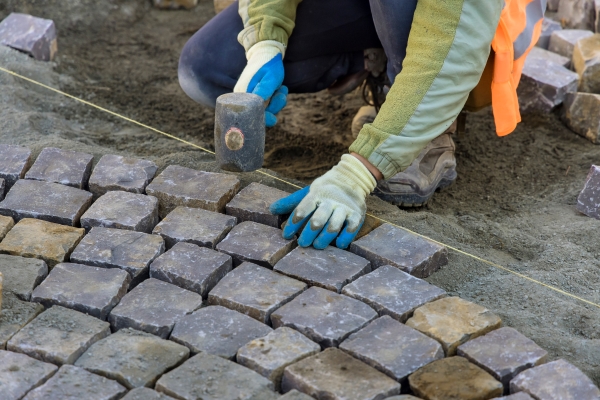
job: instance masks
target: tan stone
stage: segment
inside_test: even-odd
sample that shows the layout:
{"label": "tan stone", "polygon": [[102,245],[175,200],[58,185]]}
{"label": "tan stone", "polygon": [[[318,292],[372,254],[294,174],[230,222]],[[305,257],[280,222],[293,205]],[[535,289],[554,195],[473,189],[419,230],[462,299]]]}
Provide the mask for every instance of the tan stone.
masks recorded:
{"label": "tan stone", "polygon": [[594,34],[594,35],[581,39],[575,44],[572,61],[574,69],[580,75],[579,84],[579,92],[600,93],[600,34]]}
{"label": "tan stone", "polygon": [[50,268],[61,262],[66,261],[75,247],[83,237],[85,233],[84,229],[61,225],[41,220],[27,218],[18,222],[9,232],[0,244],[0,253],[4,253],[19,256],[37,258],[44,260]]}
{"label": "tan stone", "polygon": [[181,8],[190,9],[196,6],[199,0],[154,0],[153,3],[156,8],[163,9],[177,9]]}
{"label": "tan stone", "polygon": [[586,138],[595,144],[600,144],[600,112],[600,95],[589,93],[568,93],[565,97],[562,115],[563,122],[573,131],[579,135]]}
{"label": "tan stone", "polygon": [[456,297],[447,297],[427,304],[415,310],[413,316],[405,324],[416,329],[440,342],[447,356],[455,355],[457,347],[471,339],[485,334],[501,326],[501,319],[486,308]]}
{"label": "tan stone", "polygon": [[5,349],[7,341],[24,326],[32,320],[45,309],[41,304],[38,304],[19,300],[14,294],[8,292],[3,295],[3,310],[0,316],[0,349]]}
{"label": "tan stone", "polygon": [[214,0],[214,5],[215,13],[217,14],[219,13],[228,7],[236,1],[234,0]]}
{"label": "tan stone", "polygon": [[430,363],[413,374],[409,377],[409,383],[412,390],[417,396],[430,400],[446,400],[450,399],[473,400],[485,400],[503,395],[503,386],[485,371],[461,357],[451,357]]}
{"label": "tan stone", "polygon": [[0,216],[0,241],[2,241],[6,235],[14,226],[14,221],[12,217],[4,216]]}

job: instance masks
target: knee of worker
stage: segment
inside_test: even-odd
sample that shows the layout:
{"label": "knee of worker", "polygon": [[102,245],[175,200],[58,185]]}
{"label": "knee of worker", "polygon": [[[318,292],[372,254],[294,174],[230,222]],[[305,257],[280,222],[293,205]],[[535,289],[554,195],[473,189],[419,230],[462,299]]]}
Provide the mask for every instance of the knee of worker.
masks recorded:
{"label": "knee of worker", "polygon": [[202,59],[202,56],[194,57],[185,47],[179,60],[178,73],[179,84],[183,90],[190,98],[199,103],[211,107],[215,108],[216,98],[221,94],[209,75],[202,71],[209,71],[215,67],[208,65],[207,60]]}

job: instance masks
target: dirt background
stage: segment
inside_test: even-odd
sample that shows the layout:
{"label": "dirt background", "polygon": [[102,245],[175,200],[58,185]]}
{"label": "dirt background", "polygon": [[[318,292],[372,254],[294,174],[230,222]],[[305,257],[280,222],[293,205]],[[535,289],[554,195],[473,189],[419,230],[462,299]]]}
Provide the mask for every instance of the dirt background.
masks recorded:
{"label": "dirt background", "polygon": [[[526,116],[516,132],[505,138],[496,138],[490,110],[468,116],[467,132],[457,139],[458,180],[449,190],[436,195],[426,208],[406,212],[376,199],[369,199],[370,211],[383,218],[495,262],[596,303],[600,303],[600,222],[577,213],[574,206],[591,164],[600,162],[600,149],[566,129],[555,114]],[[177,64],[180,51],[188,37],[215,15],[211,1],[203,0],[191,11],[162,11],[153,9],[147,0],[3,0],[0,4],[0,19],[15,11],[55,20],[59,37],[59,53],[54,63],[38,63],[15,51],[0,47],[0,65],[212,150],[214,111],[194,103],[180,90],[177,79]],[[106,153],[125,154],[152,159],[162,167],[173,164],[214,171],[212,156],[0,72],[0,143],[23,144],[38,152],[44,147],[53,146],[90,152],[97,158]],[[503,318],[504,324],[516,328],[549,351],[551,359],[564,358],[576,365],[600,385],[600,308],[591,306],[465,256],[451,252],[449,265],[427,280],[450,292],[488,307]],[[309,182],[335,164],[352,140],[350,132],[351,119],[362,101],[353,94],[340,98],[320,93],[290,96],[290,105],[283,111],[278,126],[268,131],[266,166],[283,176]],[[239,175],[244,184],[257,180],[291,192],[290,186],[256,173]]]}

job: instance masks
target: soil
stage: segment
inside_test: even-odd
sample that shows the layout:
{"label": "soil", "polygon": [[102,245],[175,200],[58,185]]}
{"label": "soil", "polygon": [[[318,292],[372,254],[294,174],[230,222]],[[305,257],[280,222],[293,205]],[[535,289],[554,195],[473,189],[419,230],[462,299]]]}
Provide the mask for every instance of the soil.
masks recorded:
{"label": "soil", "polygon": [[[527,115],[514,133],[504,138],[496,138],[490,109],[468,115],[466,134],[457,137],[458,180],[452,187],[434,196],[428,207],[405,211],[374,198],[369,199],[370,213],[494,262],[600,305],[600,222],[577,213],[574,206],[591,164],[600,164],[600,148],[573,133],[560,122],[559,113]],[[204,0],[191,11],[163,11],[154,9],[148,0],[5,0],[0,3],[0,19],[15,11],[55,20],[59,36],[59,53],[54,63],[38,63],[13,50],[0,47],[0,65],[212,150],[214,110],[195,104],[180,90],[177,79],[177,61],[186,39],[214,15],[212,2]],[[53,146],[93,153],[96,161],[103,153],[126,154],[154,160],[162,168],[172,163],[205,170],[216,170],[213,157],[183,144],[0,72],[0,143],[27,144],[36,154],[44,147]],[[600,385],[600,309],[466,256],[451,252],[449,264],[427,280],[462,298],[482,304],[501,316],[505,325],[514,327],[549,351],[551,359],[564,358],[580,368]],[[292,96],[276,127],[268,131],[265,166],[281,176],[308,183],[334,165],[351,143],[351,118],[361,105],[361,98],[353,93],[340,98],[318,93]],[[257,180],[291,192],[293,188],[277,180],[255,173],[240,175],[244,185]]]}

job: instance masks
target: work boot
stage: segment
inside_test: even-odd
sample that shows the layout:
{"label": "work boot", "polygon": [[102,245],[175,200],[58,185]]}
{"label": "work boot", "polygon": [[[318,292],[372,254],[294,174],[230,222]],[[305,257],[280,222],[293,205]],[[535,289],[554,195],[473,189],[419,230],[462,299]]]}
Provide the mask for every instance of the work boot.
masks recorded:
{"label": "work boot", "polygon": [[451,137],[451,133],[447,131],[430,142],[407,169],[387,180],[379,182],[373,194],[384,200],[400,207],[417,207],[425,205],[436,191],[444,189],[452,184],[457,178],[455,152],[455,145]]}

